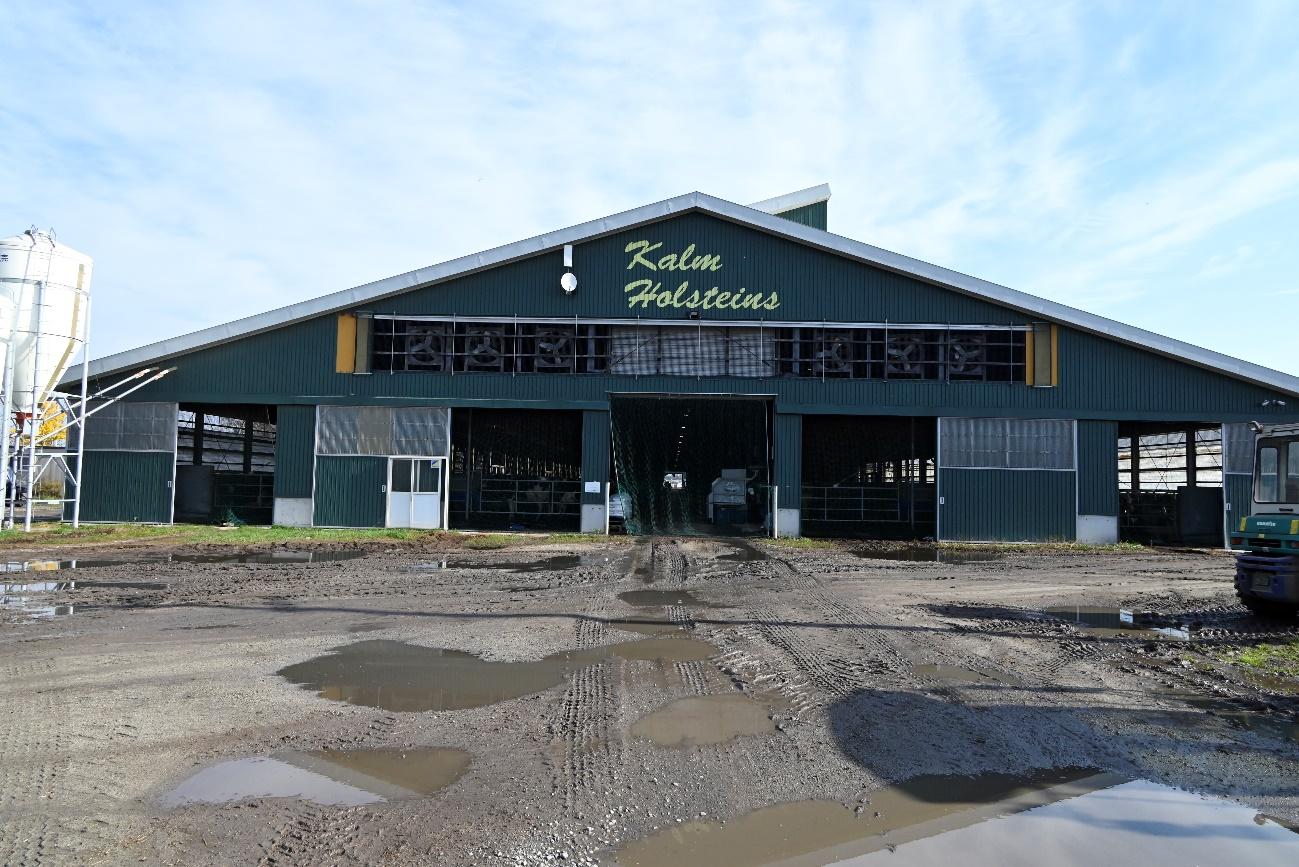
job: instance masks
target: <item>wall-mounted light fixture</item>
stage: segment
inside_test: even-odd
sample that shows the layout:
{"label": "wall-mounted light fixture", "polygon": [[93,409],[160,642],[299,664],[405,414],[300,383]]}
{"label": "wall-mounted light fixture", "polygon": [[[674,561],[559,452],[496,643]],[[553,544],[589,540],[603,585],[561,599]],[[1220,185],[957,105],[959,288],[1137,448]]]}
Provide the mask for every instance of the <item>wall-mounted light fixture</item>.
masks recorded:
{"label": "wall-mounted light fixture", "polygon": [[[576,292],[577,284],[577,276],[570,271],[566,271],[562,276],[560,282],[561,287],[566,294],[571,295]],[[563,262],[565,269],[571,269],[573,262],[573,245],[567,243],[563,248]]]}

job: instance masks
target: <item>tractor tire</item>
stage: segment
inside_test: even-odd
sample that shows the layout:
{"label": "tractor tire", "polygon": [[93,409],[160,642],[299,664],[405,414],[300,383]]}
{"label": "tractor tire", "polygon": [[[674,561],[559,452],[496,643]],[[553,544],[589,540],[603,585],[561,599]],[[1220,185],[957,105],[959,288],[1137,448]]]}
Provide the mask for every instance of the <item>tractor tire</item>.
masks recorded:
{"label": "tractor tire", "polygon": [[1238,593],[1238,597],[1242,605],[1249,609],[1251,613],[1260,619],[1269,620],[1293,620],[1299,610],[1299,605],[1272,600]]}

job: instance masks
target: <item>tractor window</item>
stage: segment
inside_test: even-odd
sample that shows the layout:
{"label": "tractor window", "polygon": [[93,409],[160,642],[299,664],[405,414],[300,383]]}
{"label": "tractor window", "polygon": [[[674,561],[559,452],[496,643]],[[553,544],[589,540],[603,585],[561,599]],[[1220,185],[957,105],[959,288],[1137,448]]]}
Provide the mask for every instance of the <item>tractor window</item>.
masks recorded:
{"label": "tractor window", "polygon": [[1255,500],[1259,503],[1299,503],[1299,438],[1268,438],[1259,442],[1255,494]]}
{"label": "tractor window", "polygon": [[1288,448],[1288,454],[1284,502],[1289,503],[1299,503],[1299,438],[1290,442]]}

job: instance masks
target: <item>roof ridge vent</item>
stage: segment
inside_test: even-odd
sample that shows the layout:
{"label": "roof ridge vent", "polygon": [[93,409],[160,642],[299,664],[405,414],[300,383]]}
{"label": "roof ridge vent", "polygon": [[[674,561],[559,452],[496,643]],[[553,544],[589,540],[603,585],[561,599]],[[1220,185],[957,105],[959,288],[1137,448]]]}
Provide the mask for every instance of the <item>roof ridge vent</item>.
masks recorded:
{"label": "roof ridge vent", "polygon": [[829,183],[823,183],[818,185],[801,190],[788,193],[753,203],[748,207],[774,215],[828,201],[832,195]]}

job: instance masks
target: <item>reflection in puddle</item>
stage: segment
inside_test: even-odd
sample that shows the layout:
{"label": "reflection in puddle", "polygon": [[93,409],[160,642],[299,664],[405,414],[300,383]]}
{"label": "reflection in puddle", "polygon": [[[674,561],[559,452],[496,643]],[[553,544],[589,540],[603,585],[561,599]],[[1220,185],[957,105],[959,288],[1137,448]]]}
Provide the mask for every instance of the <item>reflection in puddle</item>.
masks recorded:
{"label": "reflection in puddle", "polygon": [[861,548],[851,549],[850,553],[862,559],[869,559],[906,562],[931,562],[957,565],[1001,561],[1005,554],[996,550],[982,551],[965,549],[949,550],[933,546],[914,546],[899,548]]}
{"label": "reflection in puddle", "polygon": [[688,637],[663,637],[554,654],[541,660],[518,662],[488,661],[462,651],[425,647],[392,640],[368,640],[346,645],[323,655],[281,669],[278,673],[292,683],[317,692],[322,698],[398,712],[463,709],[487,705],[544,691],[561,683],[569,671],[615,658],[666,663],[705,660],[716,653],[713,645]]}
{"label": "reflection in puddle", "polygon": [[217,554],[148,554],[133,558],[89,558],[13,561],[0,564],[0,572],[38,572],[72,570],[155,563],[191,563],[204,564],[227,563],[256,564],[296,564],[330,562],[355,559],[366,556],[364,551],[272,551],[268,552]]}
{"label": "reflection in puddle", "polygon": [[412,571],[473,570],[495,570],[513,574],[522,574],[578,568],[581,564],[581,555],[557,555],[521,563],[466,561],[460,561],[449,559],[418,564],[408,567]]}
{"label": "reflection in puddle", "polygon": [[912,672],[920,676],[942,681],[972,683],[1006,683],[999,678],[970,669],[959,666],[944,664],[920,664],[911,666]]}
{"label": "reflection in puddle", "polygon": [[767,553],[751,543],[735,540],[725,543],[734,549],[733,553],[717,556],[719,560],[738,562],[749,562],[760,561],[770,559]]}
{"label": "reflection in puddle", "polygon": [[224,762],[202,769],[162,797],[163,806],[174,807],[197,803],[218,804],[258,798],[294,798],[332,806],[352,806],[392,800],[404,800],[428,797],[455,782],[470,765],[470,753],[453,749],[426,748],[293,752]]}
{"label": "reflection in puddle", "polygon": [[1158,626],[1152,617],[1121,608],[1080,606],[1074,605],[1046,608],[1045,613],[1064,620],[1094,635],[1111,637],[1127,635],[1136,635],[1148,637],[1161,637],[1183,640],[1190,639],[1190,630],[1183,626]]}
{"label": "reflection in puddle", "polygon": [[849,862],[855,867],[907,864],[954,864],[987,867],[1009,864],[1078,865],[1109,864],[1176,865],[1218,864],[1275,867],[1299,863],[1299,835],[1248,807],[1223,799],[1199,795],[1138,779],[1051,802],[1043,806],[981,823],[979,812],[958,829],[939,834],[922,826],[891,836],[896,852],[879,849]]}
{"label": "reflection in puddle", "polygon": [[740,693],[697,696],[673,701],[641,718],[631,728],[631,735],[649,740],[658,745],[671,747],[719,744],[742,736],[767,734],[775,731],[775,726],[764,706]]}
{"label": "reflection in puddle", "polygon": [[[920,777],[870,794],[859,810],[835,801],[807,801],[783,803],[752,811],[726,823],[696,821],[680,824],[627,845],[616,854],[620,867],[684,867],[725,864],[734,867],[757,867],[828,850],[848,849],[841,856],[797,862],[824,864],[889,844],[877,839],[874,845],[861,846],[861,842],[904,827],[952,816],[982,806],[999,803],[1006,814],[1042,803],[1043,790],[1096,776],[1093,770],[1071,768],[1041,770],[1020,776],[989,774],[976,776],[938,775]],[[1087,789],[1069,789],[1071,795]],[[857,843],[856,850],[846,848]]]}
{"label": "reflection in puddle", "polygon": [[671,591],[667,590],[638,590],[619,593],[617,598],[633,606],[646,608],[677,605],[697,607],[723,607],[701,601],[693,596],[690,592],[682,590]]}
{"label": "reflection in puddle", "polygon": [[1055,769],[1022,775],[926,776],[872,793],[853,809],[834,801],[808,801],[779,804],[750,812],[726,823],[691,821],[627,844],[616,853],[619,867],[686,867],[721,864],[745,867],[780,864],[817,865],[931,865],[952,864],[991,867],[1007,864],[1221,864],[1288,865],[1299,863],[1299,835],[1243,805],[1141,780],[1127,781],[1115,775],[1075,769]]}

